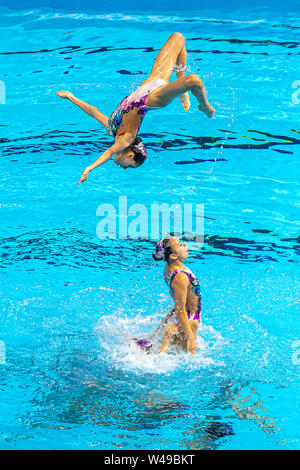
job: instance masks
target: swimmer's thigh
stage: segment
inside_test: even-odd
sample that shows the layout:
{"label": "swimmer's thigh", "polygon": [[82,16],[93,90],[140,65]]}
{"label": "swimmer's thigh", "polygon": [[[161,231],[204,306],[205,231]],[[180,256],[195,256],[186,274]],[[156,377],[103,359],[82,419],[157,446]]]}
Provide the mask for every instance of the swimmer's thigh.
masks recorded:
{"label": "swimmer's thigh", "polygon": [[[172,337],[172,345],[178,346],[182,348],[183,349],[187,349],[187,339],[183,330],[178,326],[178,329],[176,333],[177,334]],[[199,322],[197,321],[199,320],[190,320],[189,323],[191,327],[193,333],[196,339],[198,327]]]}
{"label": "swimmer's thigh", "polygon": [[168,83],[172,74],[177,58],[181,51],[185,47],[185,43],[184,36],[180,33],[173,33],[161,49],[156,58],[154,63],[150,74],[147,80],[150,79],[155,80],[153,79],[159,78],[163,79]]}

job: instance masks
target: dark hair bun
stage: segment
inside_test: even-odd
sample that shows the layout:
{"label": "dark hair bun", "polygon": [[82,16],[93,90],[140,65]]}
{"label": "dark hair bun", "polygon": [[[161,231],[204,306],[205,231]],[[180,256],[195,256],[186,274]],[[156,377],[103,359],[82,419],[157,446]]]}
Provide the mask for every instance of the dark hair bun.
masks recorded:
{"label": "dark hair bun", "polygon": [[152,256],[155,261],[159,261],[163,259],[163,257],[160,253],[154,252],[152,255]]}
{"label": "dark hair bun", "polygon": [[137,136],[134,142],[130,147],[130,148],[134,153],[134,160],[137,165],[138,166],[142,165],[146,159],[147,157],[147,153],[141,138]]}

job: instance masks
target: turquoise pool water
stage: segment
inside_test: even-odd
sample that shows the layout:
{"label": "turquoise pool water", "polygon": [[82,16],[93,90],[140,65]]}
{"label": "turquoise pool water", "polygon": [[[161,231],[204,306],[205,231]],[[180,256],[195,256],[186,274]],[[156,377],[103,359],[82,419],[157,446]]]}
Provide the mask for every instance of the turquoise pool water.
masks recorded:
{"label": "turquoise pool water", "polygon": [[[1,71],[0,140],[1,156],[0,179],[0,242],[0,301],[1,315],[0,344],[0,449],[299,449],[299,353],[300,325],[297,313],[299,294],[299,82],[299,19],[296,12],[275,13],[266,9],[225,11],[208,9],[191,14],[177,11],[112,13],[56,10],[36,8],[15,11],[2,7],[0,38]],[[149,208],[152,203],[204,203],[204,247],[190,242],[190,258],[187,264],[200,278],[203,297],[203,323],[198,334],[199,351],[193,359],[182,354],[143,356],[128,347],[129,338],[147,334],[172,305],[162,275],[163,266],[150,258],[155,240],[100,240],[96,234],[98,205],[109,202],[118,208],[119,196],[128,196],[128,205],[138,202]],[[198,113],[194,96],[190,111],[185,114],[178,100],[163,110],[147,113],[140,133],[148,149],[149,158],[141,168],[124,172],[111,161],[92,173],[85,185],[76,185],[83,169],[95,160],[112,141],[99,125],[70,103],[55,96],[54,92],[65,88],[109,115],[120,100],[144,79],[164,41],[176,30],[185,34],[189,72],[201,75],[216,113],[213,121]]]}

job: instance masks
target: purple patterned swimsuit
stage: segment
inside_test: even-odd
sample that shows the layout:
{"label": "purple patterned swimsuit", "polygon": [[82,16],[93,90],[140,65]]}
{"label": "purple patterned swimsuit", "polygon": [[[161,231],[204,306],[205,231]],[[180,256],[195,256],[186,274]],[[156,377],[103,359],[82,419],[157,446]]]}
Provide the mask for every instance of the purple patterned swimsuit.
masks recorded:
{"label": "purple patterned swimsuit", "polygon": [[132,93],[126,97],[121,101],[117,107],[110,116],[109,120],[110,136],[115,137],[118,129],[122,121],[123,115],[131,110],[136,107],[138,108],[138,114],[140,114],[143,120],[146,113],[149,109],[156,109],[156,108],[147,106],[145,102],[150,93],[161,86],[166,85],[166,81],[162,79],[159,78],[140,86]]}
{"label": "purple patterned swimsuit", "polygon": [[[174,290],[172,286],[172,282],[174,278],[177,273],[182,272],[187,275],[190,282],[194,291],[198,298],[197,303],[197,309],[192,318],[188,308],[186,308],[187,315],[189,320],[196,320],[200,321],[201,317],[202,305],[202,296],[200,290],[200,284],[198,280],[194,274],[188,268],[184,269],[178,269],[173,271],[171,275],[168,272],[168,276],[165,279],[168,286],[171,294],[174,299]],[[178,323],[178,319],[176,313],[176,307],[173,307],[171,314],[171,319]]]}

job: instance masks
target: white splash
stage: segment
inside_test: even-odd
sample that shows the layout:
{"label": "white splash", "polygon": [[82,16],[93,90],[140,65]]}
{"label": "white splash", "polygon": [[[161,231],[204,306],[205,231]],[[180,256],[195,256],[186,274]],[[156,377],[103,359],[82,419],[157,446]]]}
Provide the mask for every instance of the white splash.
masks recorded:
{"label": "white splash", "polygon": [[[197,341],[198,345],[198,350],[195,356],[191,356],[184,352],[169,351],[169,354],[159,354],[161,342],[161,336],[152,342],[153,354],[147,354],[139,349],[140,348],[132,343],[133,338],[146,338],[152,330],[153,331],[161,319],[157,318],[157,315],[147,316],[140,313],[133,317],[119,310],[113,314],[104,316],[99,319],[96,329],[104,353],[108,360],[118,369],[129,372],[162,374],[167,375],[178,369],[190,370],[213,366],[224,366],[224,363],[211,356],[215,354],[215,350],[219,348],[224,344],[224,340],[221,334],[212,327],[200,325]],[[203,336],[209,338],[204,340]]]}

